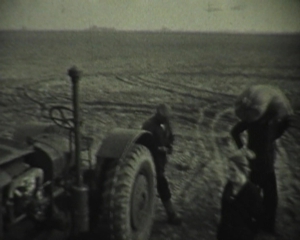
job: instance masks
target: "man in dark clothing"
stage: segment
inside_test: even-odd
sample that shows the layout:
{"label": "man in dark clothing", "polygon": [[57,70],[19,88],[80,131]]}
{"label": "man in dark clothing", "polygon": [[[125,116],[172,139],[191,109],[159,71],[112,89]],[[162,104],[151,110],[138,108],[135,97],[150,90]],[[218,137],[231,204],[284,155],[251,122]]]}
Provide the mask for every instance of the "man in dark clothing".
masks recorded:
{"label": "man in dark clothing", "polygon": [[157,180],[157,189],[168,216],[169,223],[174,224],[180,224],[181,220],[175,211],[173,205],[171,201],[171,194],[168,182],[165,176],[165,168],[167,161],[167,154],[172,154],[172,145],[174,141],[174,137],[170,123],[170,110],[168,106],[164,104],[161,104],[157,106],[155,114],[143,123],[142,129],[146,130],[152,133],[154,138],[156,142],[157,149],[155,149],[156,153],[156,158],[154,159],[156,168]]}
{"label": "man in dark clothing", "polygon": [[222,198],[222,213],[221,211],[222,220],[221,224],[218,230],[218,240],[253,240],[259,229],[259,223],[257,219],[262,217],[263,210],[261,205],[261,201],[260,197],[259,192],[255,185],[250,182],[245,183],[243,187],[237,195],[233,194],[233,182],[228,182],[225,187]]}
{"label": "man in dark clothing", "polygon": [[263,210],[262,199],[259,193],[259,189],[252,183],[248,181],[249,165],[246,154],[240,153],[229,158],[229,168],[228,181],[223,191],[221,203],[221,219],[218,226],[217,237],[218,240],[253,240],[260,229],[263,218]]}
{"label": "man in dark clothing", "polygon": [[263,203],[266,216],[266,221],[264,227],[266,231],[274,232],[277,205],[278,201],[277,186],[274,165],[276,150],[276,139],[280,138],[289,125],[289,117],[286,117],[279,120],[266,113],[263,117],[258,120],[252,122],[242,121],[238,122],[232,129],[231,134],[239,149],[243,149],[243,143],[239,135],[246,130],[248,134],[248,148],[254,152],[256,156],[256,158],[250,161],[250,169],[251,167],[250,179],[253,183],[260,187],[263,193]]}

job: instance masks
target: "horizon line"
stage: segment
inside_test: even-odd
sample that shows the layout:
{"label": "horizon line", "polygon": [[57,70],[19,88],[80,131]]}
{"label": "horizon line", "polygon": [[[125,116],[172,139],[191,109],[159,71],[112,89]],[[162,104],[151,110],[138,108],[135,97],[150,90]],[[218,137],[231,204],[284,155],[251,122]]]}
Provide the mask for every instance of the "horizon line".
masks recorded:
{"label": "horizon line", "polygon": [[111,32],[140,32],[163,33],[201,33],[218,34],[216,33],[225,34],[248,34],[269,35],[296,35],[300,34],[300,31],[288,31],[284,32],[280,31],[276,32],[256,31],[241,31],[227,30],[219,31],[213,30],[215,31],[201,30],[192,30],[170,29],[166,28],[156,29],[147,29],[149,30],[143,29],[136,30],[132,29],[118,29],[106,27],[99,27],[96,29],[89,28],[81,29],[41,29],[19,28],[10,28],[12,29],[5,28],[1,29],[0,27],[0,32],[9,32],[7,31],[16,32],[96,32],[100,33]]}

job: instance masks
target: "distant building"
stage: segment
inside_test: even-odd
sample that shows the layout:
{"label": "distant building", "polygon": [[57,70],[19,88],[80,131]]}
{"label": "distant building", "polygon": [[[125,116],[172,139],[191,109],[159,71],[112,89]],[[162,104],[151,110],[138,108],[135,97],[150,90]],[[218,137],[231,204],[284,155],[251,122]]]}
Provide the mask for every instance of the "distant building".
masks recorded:
{"label": "distant building", "polygon": [[164,26],[160,29],[160,32],[171,32],[172,30]]}
{"label": "distant building", "polygon": [[87,31],[96,31],[105,32],[118,31],[114,28],[108,27],[99,27],[95,25],[92,26],[87,29]]}

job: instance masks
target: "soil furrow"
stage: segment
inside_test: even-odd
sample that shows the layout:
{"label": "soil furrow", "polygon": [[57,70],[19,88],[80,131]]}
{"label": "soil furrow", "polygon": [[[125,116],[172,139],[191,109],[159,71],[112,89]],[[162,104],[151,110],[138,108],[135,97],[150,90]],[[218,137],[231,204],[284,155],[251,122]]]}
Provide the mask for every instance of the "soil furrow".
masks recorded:
{"label": "soil furrow", "polygon": [[[234,95],[221,92],[217,92],[205,89],[200,88],[196,86],[186,83],[182,84],[178,82],[174,82],[170,83],[168,79],[162,78],[158,76],[157,79],[158,80],[161,82],[163,82],[166,86],[169,85],[175,86],[181,89],[185,89],[187,91],[195,91],[199,93],[203,93],[210,94],[213,96],[217,96],[219,97],[221,96],[232,99],[236,98],[236,96]],[[143,80],[148,81],[148,79],[144,78],[142,78]]]}
{"label": "soil furrow", "polygon": [[[278,145],[279,154],[276,163],[276,169],[278,188],[278,192],[279,198],[277,218],[278,226],[278,230],[283,233],[285,237],[289,238],[295,234],[293,229],[295,229],[295,225],[299,225],[299,221],[297,224],[296,220],[299,219],[299,210],[300,206],[299,199],[298,200],[292,197],[298,195],[292,187],[295,183],[296,178],[293,178],[293,172],[289,164],[290,158],[287,153],[283,145],[279,140]],[[300,182],[298,179],[298,185]]]}
{"label": "soil furrow", "polygon": [[184,205],[186,201],[186,197],[190,195],[188,193],[189,191],[191,186],[193,186],[193,180],[199,175],[200,175],[203,170],[207,165],[210,161],[210,154],[208,150],[207,152],[207,148],[204,143],[205,140],[203,138],[200,133],[202,132],[200,128],[200,125],[206,120],[205,117],[205,112],[209,109],[213,107],[212,105],[207,105],[207,106],[200,108],[199,109],[199,116],[198,121],[196,124],[196,128],[195,130],[196,134],[196,138],[197,144],[202,153],[203,153],[204,157],[201,158],[200,162],[198,158],[191,168],[194,169],[192,173],[188,174],[191,176],[184,182],[186,183],[182,185],[180,193],[178,195],[179,205]]}

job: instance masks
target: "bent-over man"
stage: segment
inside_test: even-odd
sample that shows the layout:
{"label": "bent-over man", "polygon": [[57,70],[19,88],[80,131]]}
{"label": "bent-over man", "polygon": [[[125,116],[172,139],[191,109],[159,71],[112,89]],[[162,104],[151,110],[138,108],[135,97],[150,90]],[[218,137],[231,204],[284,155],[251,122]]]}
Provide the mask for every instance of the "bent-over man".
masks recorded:
{"label": "bent-over man", "polygon": [[250,177],[251,182],[252,182],[261,188],[263,195],[263,203],[266,216],[266,221],[264,225],[264,229],[269,232],[274,233],[275,229],[276,211],[278,202],[278,198],[276,178],[274,166],[276,155],[276,140],[281,137],[290,125],[290,114],[292,113],[288,101],[280,90],[271,86],[257,85],[248,89],[243,93],[238,101],[236,109],[236,114],[241,120],[231,129],[231,134],[238,148],[242,149],[244,145],[241,138],[241,135],[245,130],[248,134],[247,147],[255,153],[256,158],[250,161],[250,166],[251,170]]}

